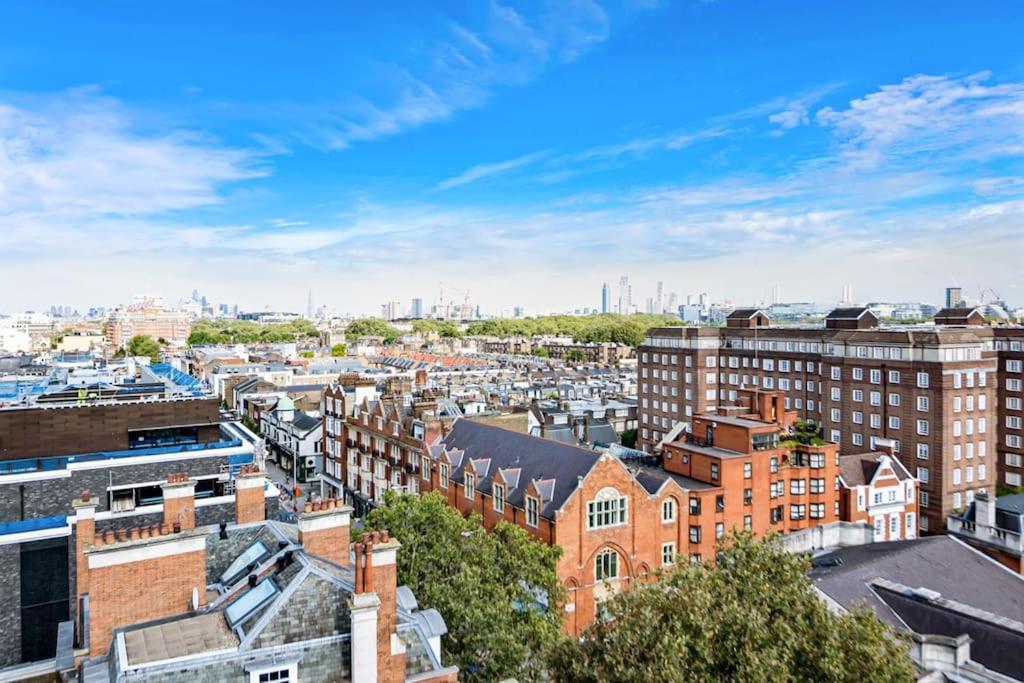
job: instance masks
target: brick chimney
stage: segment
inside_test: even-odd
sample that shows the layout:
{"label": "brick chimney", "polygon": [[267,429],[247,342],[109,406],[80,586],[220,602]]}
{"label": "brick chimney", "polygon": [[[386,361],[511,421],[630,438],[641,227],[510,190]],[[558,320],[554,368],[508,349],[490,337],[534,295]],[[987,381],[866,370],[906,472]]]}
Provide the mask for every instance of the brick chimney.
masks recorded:
{"label": "brick chimney", "polygon": [[264,472],[260,471],[256,465],[245,465],[235,477],[235,501],[236,521],[239,525],[266,520],[266,512],[264,496],[266,478]]}
{"label": "brick chimney", "polygon": [[76,604],[75,611],[78,618],[77,627],[80,639],[84,641],[81,604],[81,596],[89,592],[89,573],[85,555],[85,548],[94,542],[95,532],[95,512],[98,505],[98,497],[91,497],[88,489],[82,491],[81,497],[73,501],[72,506],[75,513],[76,574],[75,578],[76,582],[75,587]]}
{"label": "brick chimney", "polygon": [[298,515],[299,542],[307,552],[344,566],[350,565],[350,521],[352,508],[332,498],[318,503],[306,503],[304,511]]}
{"label": "brick chimney", "polygon": [[163,494],[163,522],[175,531],[195,529],[195,481],[190,479],[187,473],[169,473],[166,482],[162,484]]}
{"label": "brick chimney", "polygon": [[351,599],[352,680],[380,681],[386,683],[399,683],[404,679],[405,661],[405,648],[397,634],[397,554],[400,544],[384,532],[363,535],[361,542],[354,543],[355,571],[355,591]]}
{"label": "brick chimney", "polygon": [[205,603],[206,571],[206,533],[193,529],[174,533],[167,523],[116,531],[108,530],[101,535],[96,535],[85,550],[82,566],[87,567],[89,592],[88,647],[91,657],[107,653],[114,629],[136,623],[186,614]]}

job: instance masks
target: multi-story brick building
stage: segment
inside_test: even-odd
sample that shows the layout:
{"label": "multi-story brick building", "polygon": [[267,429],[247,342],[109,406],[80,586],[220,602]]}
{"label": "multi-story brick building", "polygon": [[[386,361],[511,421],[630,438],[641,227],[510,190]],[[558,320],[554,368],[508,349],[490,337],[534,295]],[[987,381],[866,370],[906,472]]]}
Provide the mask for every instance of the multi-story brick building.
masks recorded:
{"label": "multi-story brick building", "polygon": [[973,324],[979,321],[969,309],[943,316],[946,325],[878,327],[877,320],[867,309],[838,309],[827,317],[824,327],[772,327],[764,312],[748,308],[734,313],[723,328],[676,327],[651,329],[638,351],[639,447],[650,452],[673,433],[692,423],[694,416],[736,399],[740,389],[752,387],[785,392],[785,407],[822,427],[824,438],[839,444],[842,452],[854,453],[873,448],[879,439],[892,439],[897,458],[920,483],[920,529],[942,531],[948,513],[966,506],[979,489],[995,490],[998,458],[1009,464],[1004,473],[1016,479],[1020,439],[1001,425],[1018,425],[1021,413],[1021,380],[1012,376],[1024,328],[994,328]]}
{"label": "multi-story brick building", "polygon": [[117,348],[126,348],[132,337],[140,335],[148,336],[155,340],[159,338],[178,345],[184,345],[191,332],[191,323],[187,314],[179,311],[148,308],[146,309],[117,309],[111,315],[107,323],[106,339],[108,343]]}
{"label": "multi-story brick building", "polygon": [[595,620],[606,598],[682,561],[712,560],[717,540],[733,529],[748,529],[762,535],[770,530],[785,534],[839,525],[837,448],[834,444],[810,445],[791,439],[788,428],[796,421],[795,413],[784,411],[782,394],[746,391],[739,398],[741,405],[696,418],[700,436],[687,436],[666,445],[661,464],[654,457],[619,457],[466,420],[456,420],[450,432],[421,459],[417,490],[439,492],[462,514],[479,513],[488,529],[501,520],[521,526],[537,540],[562,547],[558,571],[570,594],[564,606],[567,632],[577,635]]}
{"label": "multi-story brick building", "polygon": [[325,495],[341,496],[354,507],[358,516],[382,500],[387,489],[417,494],[419,488],[419,470],[422,459],[427,452],[426,420],[436,415],[437,399],[423,394],[406,405],[401,397],[391,396],[372,402],[366,399],[350,414],[347,409],[344,387],[333,384],[325,390],[323,427],[324,463],[321,479]]}
{"label": "multi-story brick building", "polygon": [[1000,328],[993,329],[998,360],[998,405],[995,432],[999,437],[996,441],[999,458],[1000,483],[1013,487],[1024,487],[1024,331],[1019,328]]}

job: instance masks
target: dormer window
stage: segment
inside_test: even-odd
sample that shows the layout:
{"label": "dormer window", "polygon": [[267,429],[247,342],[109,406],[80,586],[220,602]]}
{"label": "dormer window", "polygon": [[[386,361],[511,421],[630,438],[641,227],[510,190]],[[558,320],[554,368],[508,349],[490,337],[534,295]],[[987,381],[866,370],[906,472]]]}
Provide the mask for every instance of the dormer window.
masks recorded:
{"label": "dormer window", "polygon": [[504,485],[499,484],[495,484],[493,488],[493,510],[498,513],[503,513],[505,506],[505,499],[506,493]]}

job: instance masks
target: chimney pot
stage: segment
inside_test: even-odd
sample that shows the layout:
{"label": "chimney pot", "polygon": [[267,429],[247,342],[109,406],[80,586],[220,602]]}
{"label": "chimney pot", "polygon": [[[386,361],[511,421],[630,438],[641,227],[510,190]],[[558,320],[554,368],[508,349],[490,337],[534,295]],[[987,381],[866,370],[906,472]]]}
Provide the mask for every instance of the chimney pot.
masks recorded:
{"label": "chimney pot", "polygon": [[173,524],[173,532],[176,533],[180,533],[181,531],[181,523],[177,521],[176,520]]}
{"label": "chimney pot", "polygon": [[386,529],[381,532],[381,540],[384,544],[389,542],[389,533],[387,529]]}
{"label": "chimney pot", "polygon": [[107,529],[103,534],[104,543],[107,544],[114,542],[115,535],[113,530]]}
{"label": "chimney pot", "polygon": [[103,545],[104,543],[103,534],[99,533],[94,534],[93,543],[95,545]]}
{"label": "chimney pot", "polygon": [[308,502],[306,502],[304,508],[304,512],[308,513],[312,512],[313,508],[312,503]]}
{"label": "chimney pot", "polygon": [[82,502],[89,502],[90,498],[89,496],[90,492],[89,489],[83,489],[82,494],[82,499],[81,497]]}
{"label": "chimney pot", "polygon": [[139,538],[145,539],[150,537],[149,530],[149,526],[142,526],[138,528],[139,532]]}
{"label": "chimney pot", "polygon": [[127,532],[123,529],[119,529],[116,533],[117,537],[117,541],[121,542],[127,540]]}
{"label": "chimney pot", "polygon": [[151,525],[150,529],[150,533],[151,537],[157,537],[161,535],[161,525],[157,523]]}

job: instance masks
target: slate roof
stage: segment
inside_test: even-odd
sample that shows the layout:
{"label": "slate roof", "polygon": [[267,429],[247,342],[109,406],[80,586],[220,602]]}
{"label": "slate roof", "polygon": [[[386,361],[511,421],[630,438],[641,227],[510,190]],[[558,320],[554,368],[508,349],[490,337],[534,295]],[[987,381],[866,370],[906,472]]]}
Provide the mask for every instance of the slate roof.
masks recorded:
{"label": "slate roof", "polygon": [[[599,455],[590,450],[548,439],[531,436],[473,421],[458,419],[441,443],[453,461],[452,481],[463,482],[464,465],[468,460],[490,459],[489,477],[475,482],[476,490],[491,495],[493,476],[498,469],[515,468],[520,470],[518,484],[515,488],[509,487],[506,498],[510,505],[521,508],[525,507],[525,491],[532,481],[536,481],[544,497],[540,515],[553,520],[555,511],[560,508],[576,488],[579,477],[585,477],[598,461]],[[437,458],[440,450],[431,448],[431,456]]]}
{"label": "slate roof", "polygon": [[844,307],[834,309],[826,315],[826,320],[856,320],[866,313],[870,313],[874,315],[867,307]]}
{"label": "slate roof", "polygon": [[319,417],[315,417],[301,411],[297,411],[292,421],[293,424],[299,429],[307,432],[313,429],[317,428],[321,425],[321,421]]}
{"label": "slate roof", "polygon": [[[1016,494],[998,497],[996,501],[995,523],[997,528],[1020,534],[1024,526],[1024,493]],[[962,516],[964,520],[975,521],[976,512],[975,502],[972,501]]]}
{"label": "slate roof", "polygon": [[879,578],[917,588],[921,587],[936,591],[948,599],[1015,620],[1024,620],[1024,578],[953,537],[943,535],[910,540],[870,544],[839,549],[816,559],[816,564],[826,558],[841,558],[840,566],[815,566],[810,573],[814,586],[847,609],[863,599],[885,621],[897,627],[903,625],[897,613],[877,597],[871,586],[872,581]]}
{"label": "slate roof", "polygon": [[[840,472],[844,483],[849,487],[864,485],[868,484],[874,477],[883,456],[888,454],[881,452],[869,452],[869,453],[845,455],[840,457]],[[896,458],[890,458],[896,477],[901,481],[908,479],[910,475]]]}
{"label": "slate roof", "polygon": [[759,309],[755,308],[741,308],[736,309],[727,316],[727,320],[747,320],[760,313],[766,317],[770,317],[768,315]]}

